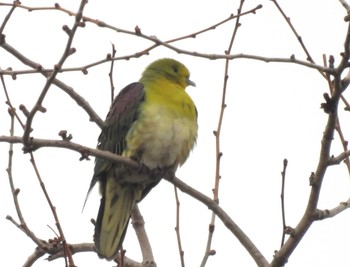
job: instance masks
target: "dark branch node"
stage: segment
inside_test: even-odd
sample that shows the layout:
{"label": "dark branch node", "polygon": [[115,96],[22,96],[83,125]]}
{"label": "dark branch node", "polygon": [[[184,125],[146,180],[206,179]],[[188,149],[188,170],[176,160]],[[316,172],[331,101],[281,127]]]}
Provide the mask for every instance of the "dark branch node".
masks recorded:
{"label": "dark branch node", "polygon": [[344,17],[344,21],[347,22],[349,22],[350,20],[350,14],[348,14],[348,15]]}
{"label": "dark branch node", "polygon": [[58,64],[55,64],[54,66],[54,70],[59,71],[61,68],[62,67]]}
{"label": "dark branch node", "polygon": [[73,137],[72,136],[71,134],[67,135],[67,131],[66,130],[62,130],[57,134],[63,139],[61,140],[67,141],[71,141]]}
{"label": "dark branch node", "polygon": [[27,118],[29,116],[29,112],[27,108],[22,104],[20,104],[19,108],[23,113]]}
{"label": "dark branch node", "polygon": [[215,225],[213,224],[209,224],[209,232],[212,233],[213,233],[215,229]]}
{"label": "dark branch node", "polygon": [[0,36],[0,45],[4,44],[5,42],[5,37],[6,35],[1,33]]}
{"label": "dark branch node", "polygon": [[314,185],[315,181],[315,174],[313,171],[310,175],[309,180],[309,185],[312,186]]}
{"label": "dark branch node", "polygon": [[71,55],[75,53],[76,51],[77,50],[73,47],[71,47],[69,51],[69,55]]}
{"label": "dark branch node", "polygon": [[71,34],[71,30],[70,29],[67,25],[63,25],[62,30],[63,28],[63,31],[67,33],[69,36]]}
{"label": "dark branch node", "polygon": [[44,113],[46,113],[47,109],[44,107],[43,106],[39,106],[38,111]]}
{"label": "dark branch node", "polygon": [[36,150],[38,148],[36,147],[32,144],[31,143],[32,137],[31,137],[28,145],[23,146],[22,150],[24,154],[32,152]]}
{"label": "dark branch node", "polygon": [[296,233],[294,228],[290,227],[291,226],[286,226],[284,230],[285,233],[291,236],[295,236]]}
{"label": "dark branch node", "polygon": [[332,114],[336,112],[336,107],[337,109],[336,103],[332,100],[328,94],[329,93],[324,93],[323,96],[326,102],[325,103],[321,103],[321,107],[320,108],[324,110],[324,112],[328,114]]}
{"label": "dark branch node", "polygon": [[328,217],[330,213],[331,212],[327,209],[323,210],[323,211],[318,209],[314,212],[313,217],[313,219],[316,220],[322,220]]}
{"label": "dark branch node", "polygon": [[216,250],[211,249],[208,254],[210,256],[214,256],[216,254]]}
{"label": "dark branch node", "polygon": [[11,118],[13,118],[15,114],[15,110],[9,107],[8,110],[8,112]]}
{"label": "dark branch node", "polygon": [[86,25],[85,21],[80,21],[79,23],[78,21],[78,26],[84,28]]}
{"label": "dark branch node", "polygon": [[13,193],[14,193],[15,197],[16,196],[20,193],[20,189],[18,188],[16,189],[15,189]]}
{"label": "dark branch node", "polygon": [[140,36],[142,34],[141,31],[140,27],[138,25],[135,27],[135,31],[136,35]]}
{"label": "dark branch node", "polygon": [[88,151],[82,151],[81,153],[81,157],[78,159],[81,161],[85,160],[89,161],[90,160]]}
{"label": "dark branch node", "polygon": [[335,59],[333,55],[330,55],[329,58],[328,62],[329,64],[329,68],[335,69],[334,68]]}
{"label": "dark branch node", "polygon": [[88,74],[88,70],[84,68],[83,70],[82,68],[82,72],[85,76],[86,75]]}
{"label": "dark branch node", "polygon": [[99,27],[106,27],[106,23],[102,21],[98,21],[97,24]]}

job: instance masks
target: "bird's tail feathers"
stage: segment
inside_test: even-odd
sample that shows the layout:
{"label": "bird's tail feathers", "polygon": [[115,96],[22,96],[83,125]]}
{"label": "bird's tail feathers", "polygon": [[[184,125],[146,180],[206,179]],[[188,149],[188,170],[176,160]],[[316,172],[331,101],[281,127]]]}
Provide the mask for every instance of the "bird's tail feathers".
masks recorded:
{"label": "bird's tail feathers", "polygon": [[111,260],[115,258],[120,248],[126,233],[131,213],[136,201],[140,198],[141,190],[131,185],[129,186],[124,185],[122,186],[114,181],[113,179],[107,179],[105,191],[101,200],[100,208],[98,214],[95,229],[94,242],[99,256]]}

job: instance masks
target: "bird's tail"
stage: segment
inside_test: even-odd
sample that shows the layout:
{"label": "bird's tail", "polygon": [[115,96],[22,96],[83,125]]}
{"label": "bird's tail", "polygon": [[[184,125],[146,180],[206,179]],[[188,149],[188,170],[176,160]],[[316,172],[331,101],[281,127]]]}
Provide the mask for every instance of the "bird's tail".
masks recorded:
{"label": "bird's tail", "polygon": [[104,189],[98,214],[95,227],[94,242],[99,256],[111,260],[115,258],[121,246],[125,236],[132,210],[136,202],[140,197],[142,190],[136,186],[130,185],[121,185],[116,183],[114,179],[107,179],[105,188]]}

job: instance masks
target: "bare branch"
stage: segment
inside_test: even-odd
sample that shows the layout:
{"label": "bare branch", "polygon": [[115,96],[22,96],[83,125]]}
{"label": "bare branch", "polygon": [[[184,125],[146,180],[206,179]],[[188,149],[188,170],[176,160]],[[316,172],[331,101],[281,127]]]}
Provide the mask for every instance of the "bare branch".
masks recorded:
{"label": "bare branch", "polygon": [[[90,121],[96,122],[97,125],[101,128],[103,128],[104,124],[103,120],[99,117],[97,113],[93,110],[87,101],[81,96],[73,90],[73,88],[67,85],[61,81],[55,78],[52,83],[61,89],[66,93],[74,100],[75,100],[77,104],[85,110],[90,117]],[[49,74],[54,70],[48,70],[43,68],[40,64],[33,61],[26,57],[21,53],[7,43],[0,43],[0,46],[14,56],[24,64],[29,66],[36,70],[36,72],[40,73],[44,76],[48,78]]]}
{"label": "bare branch", "polygon": [[343,202],[342,201],[339,205],[332,209],[321,210],[317,210],[315,214],[315,220],[319,220],[328,219],[333,217],[339,214],[344,211],[350,207],[350,197],[347,201]]}
{"label": "bare branch", "polygon": [[87,2],[86,0],[82,0],[78,11],[76,15],[74,24],[71,29],[66,28],[66,32],[67,32],[69,36],[65,49],[61,58],[55,67],[54,71],[48,77],[45,85],[35,105],[27,118],[23,136],[23,140],[25,145],[29,143],[31,128],[32,122],[37,111],[42,107],[42,103],[57,74],[59,70],[63,65],[67,58],[71,55],[72,51],[71,47],[75,33],[79,26],[81,26],[81,22],[83,10]]}
{"label": "bare branch", "polygon": [[180,203],[178,195],[177,189],[174,185],[175,198],[176,204],[176,226],[175,228],[177,240],[179,255],[180,257],[181,267],[185,267],[184,252],[182,248],[181,236],[180,231]]}
{"label": "bare branch", "polygon": [[[87,156],[91,155],[96,157],[100,157],[112,161],[121,163],[132,168],[139,168],[140,164],[134,161],[129,158],[123,157],[113,153],[107,151],[103,151],[95,149],[80,145],[76,143],[62,140],[56,140],[38,139],[32,138],[30,141],[30,145],[27,149],[35,150],[46,147],[51,147],[64,148],[75,151],[83,155],[83,156]],[[22,137],[14,136],[0,136],[0,142],[4,142],[16,144],[23,144]]]}
{"label": "bare branch", "polygon": [[[223,84],[221,100],[221,107],[216,130],[214,131],[215,141],[215,146],[216,150],[215,153],[216,159],[215,176],[213,192],[213,200],[219,205],[219,188],[221,177],[220,172],[220,168],[221,158],[223,154],[221,151],[220,142],[222,124],[223,124],[224,113],[226,106],[226,95],[227,87],[229,76],[229,66],[230,60],[226,58],[225,63],[225,68],[223,80]],[[200,266],[203,267],[205,266],[209,256],[215,255],[211,247],[212,240],[215,228],[215,213],[213,212],[210,220],[207,242],[205,252]],[[241,25],[240,20],[240,16],[236,20],[230,41],[228,45],[228,49],[224,53],[228,55],[231,54],[232,47],[235,39],[237,35],[238,30]],[[237,14],[239,15],[241,14],[244,2],[244,0],[241,0],[238,9]]]}
{"label": "bare branch", "polygon": [[279,251],[277,251],[271,264],[273,267],[282,266],[286,263],[288,259],[314,221],[314,214],[315,214],[324,176],[329,165],[330,154],[330,150],[334,135],[337,119],[337,110],[338,104],[342,90],[339,86],[341,86],[338,77],[335,81],[335,90],[329,102],[332,106],[328,116],[328,121],[323,134],[320,156],[319,162],[315,173],[314,173],[310,182],[311,186],[311,190],[306,210],[302,218],[295,229],[293,230],[293,234],[286,242]]}
{"label": "bare branch", "polygon": [[33,253],[28,257],[26,261],[23,265],[23,267],[29,267],[33,266],[34,263],[40,258],[46,254],[45,250],[44,252],[40,247],[37,247]]}
{"label": "bare branch", "polygon": [[[108,75],[109,77],[111,89],[111,103],[113,103],[114,97],[114,91],[115,89],[113,79],[114,62],[114,60],[111,60],[111,62],[110,71]],[[116,50],[114,44],[112,44],[112,55],[111,53],[110,58],[114,58],[116,53]],[[109,57],[109,56],[110,55],[106,56]]]}
{"label": "bare branch", "polygon": [[283,246],[285,238],[287,226],[286,224],[285,211],[285,204],[284,200],[285,200],[284,194],[285,188],[286,170],[287,169],[288,161],[287,159],[284,159],[283,164],[283,169],[281,173],[282,177],[281,194],[280,196],[281,198],[282,219],[283,229],[282,234],[281,247]]}
{"label": "bare branch", "polygon": [[350,6],[347,2],[346,0],[339,0],[340,4],[341,3],[348,13],[350,12]]}
{"label": "bare branch", "polygon": [[14,2],[11,9],[10,10],[3,21],[2,25],[0,27],[0,43],[1,43],[3,38],[4,38],[3,32],[7,23],[8,22],[10,18],[13,13],[13,12],[17,6],[18,2],[19,3],[18,1],[14,1]]}
{"label": "bare branch", "polygon": [[259,267],[269,267],[269,264],[261,253],[254,244],[231,218],[217,203],[210,198],[201,193],[175,177],[163,177],[168,181],[173,184],[183,192],[187,194],[196,199],[205,205],[217,215],[224,224],[235,236],[241,243],[252,257]]}
{"label": "bare branch", "polygon": [[[144,266],[143,264],[152,264],[153,267],[157,266],[154,260],[154,258],[151,246],[144,226],[145,224],[144,220],[138,207],[138,205],[135,205],[132,212],[131,216],[132,220],[132,224],[135,230],[136,235],[138,239],[143,259],[143,263],[142,266]],[[130,266],[128,265],[126,264],[126,266]],[[124,258],[125,260],[125,255]]]}

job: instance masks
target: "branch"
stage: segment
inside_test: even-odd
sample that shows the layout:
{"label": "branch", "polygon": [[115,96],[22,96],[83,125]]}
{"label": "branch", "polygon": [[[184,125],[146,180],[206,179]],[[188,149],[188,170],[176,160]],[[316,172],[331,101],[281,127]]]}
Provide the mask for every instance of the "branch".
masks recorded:
{"label": "branch", "polygon": [[[140,247],[142,254],[143,262],[142,266],[144,266],[144,264],[152,264],[153,267],[156,267],[152,250],[149,240],[144,227],[145,223],[143,218],[138,207],[138,205],[135,205],[132,212],[131,216],[132,220],[132,224],[139,242]],[[125,261],[125,257],[124,255],[124,259]]]}
{"label": "branch", "polygon": [[343,202],[342,202],[336,207],[332,209],[321,210],[317,210],[315,214],[315,220],[319,220],[328,219],[333,217],[339,214],[344,211],[350,207],[350,197],[347,201]]}
{"label": "branch", "polygon": [[[226,104],[226,97],[227,87],[229,76],[229,68],[230,60],[226,58],[225,63],[225,68],[224,72],[222,93],[221,100],[221,106],[217,126],[216,130],[214,131],[215,141],[215,156],[216,160],[215,173],[214,187],[213,192],[213,200],[219,205],[219,187],[221,178],[220,171],[220,166],[222,155],[220,144],[221,132]],[[216,217],[213,211],[210,221],[207,242],[205,252],[200,266],[203,267],[205,266],[208,259],[210,255],[215,255],[215,251],[211,249],[211,245],[214,232],[215,228],[215,221]],[[237,35],[238,29],[241,25],[239,16],[236,21],[228,47],[225,53],[227,54],[231,54],[232,47],[235,39]],[[244,0],[241,0],[238,9],[237,14],[240,15],[242,11]]]}
{"label": "branch", "polygon": [[37,111],[38,111],[42,108],[42,104],[44,99],[56,76],[66,60],[71,54],[75,52],[75,49],[71,47],[74,37],[78,27],[82,26],[81,22],[83,10],[88,0],[82,0],[78,11],[75,17],[75,21],[71,30],[67,26],[63,28],[69,36],[62,56],[58,63],[55,66],[54,71],[50,74],[42,91],[35,105],[28,115],[25,128],[24,130],[23,139],[24,144],[28,144],[29,142],[32,122]]}
{"label": "branch", "polygon": [[[179,180],[180,179],[170,179],[172,183],[182,191],[188,194],[203,203],[221,219],[225,225],[237,238],[252,256],[259,266],[269,266],[265,258],[245,234],[234,222],[221,207],[218,206],[213,200]],[[107,151],[103,151],[91,148],[67,141],[39,139],[31,139],[30,144],[32,149],[37,149],[45,147],[51,147],[64,148],[78,152],[83,154],[84,158],[89,155],[106,159],[111,161],[120,163],[132,168],[139,169],[141,164],[128,158],[122,157]],[[23,144],[22,137],[0,136],[0,142],[6,142],[16,144]]]}
{"label": "branch", "polygon": [[341,3],[348,13],[350,12],[350,5],[345,1],[347,0],[339,0],[340,4]]}
{"label": "branch", "polygon": [[[104,151],[88,147],[69,141],[61,140],[57,140],[39,139],[31,138],[30,141],[29,146],[24,148],[25,153],[29,151],[27,150],[34,151],[41,148],[48,147],[64,148],[78,152],[82,155],[81,160],[86,158],[91,155],[97,157],[103,158],[114,162],[118,162],[123,164],[132,168],[139,168],[140,164],[128,158],[117,155],[108,151]],[[4,142],[16,144],[23,144],[23,140],[22,137],[16,136],[0,136],[0,142]]]}
{"label": "branch", "polygon": [[270,266],[266,259],[248,237],[222,208],[213,200],[175,177],[164,177],[167,181],[173,184],[183,192],[189,195],[205,205],[217,215],[224,224],[235,236],[241,243],[252,257],[259,267],[266,267]]}
{"label": "branch", "polygon": [[13,12],[17,6],[16,3],[18,3],[18,1],[15,1],[12,6],[12,7],[8,13],[3,21],[2,25],[0,27],[0,44],[4,38],[3,32],[7,23],[9,20]]}
{"label": "branch", "polygon": [[[51,82],[62,90],[66,93],[74,100],[75,100],[77,104],[85,110],[90,117],[90,121],[95,122],[102,129],[104,125],[104,122],[92,108],[89,104],[84,98],[74,91],[74,89],[56,78]],[[49,77],[49,73],[53,72],[53,70],[44,69],[40,64],[33,61],[26,57],[10,45],[4,42],[5,43],[0,43],[0,46],[10,53],[24,64],[33,68],[36,72],[41,74],[47,78]],[[5,75],[6,71],[1,73]]]}
{"label": "branch", "polygon": [[29,267],[33,266],[34,263],[40,258],[46,254],[45,250],[44,252],[40,247],[37,247],[33,253],[29,256],[23,265],[23,267]]}
{"label": "branch", "polygon": [[281,193],[280,198],[281,196],[281,200],[282,218],[283,229],[282,234],[281,247],[283,246],[286,234],[287,227],[286,223],[285,214],[285,194],[284,196],[285,188],[286,170],[287,169],[288,161],[287,159],[284,159],[283,164],[283,169],[281,173],[282,178]]}
{"label": "branch", "polygon": [[175,228],[177,240],[179,255],[180,257],[181,267],[185,267],[184,252],[182,246],[180,230],[180,202],[177,190],[178,189],[174,186],[175,197],[176,205],[176,224]]}

